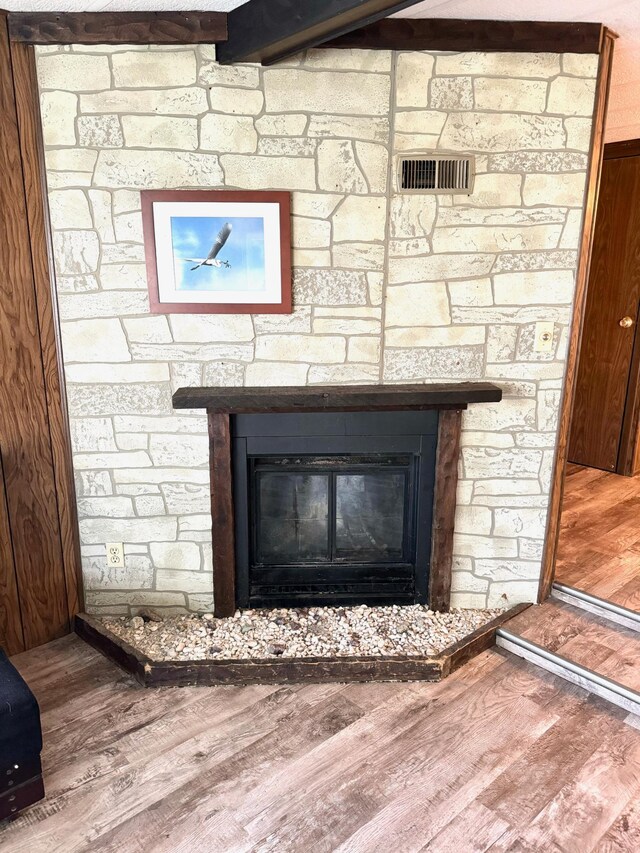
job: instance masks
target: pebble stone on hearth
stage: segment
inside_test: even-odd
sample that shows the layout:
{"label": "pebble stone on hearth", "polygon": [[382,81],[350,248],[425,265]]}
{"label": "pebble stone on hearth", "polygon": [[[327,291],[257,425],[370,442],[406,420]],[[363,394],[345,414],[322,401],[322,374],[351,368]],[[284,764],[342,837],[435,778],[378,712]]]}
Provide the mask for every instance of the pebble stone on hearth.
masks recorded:
{"label": "pebble stone on hearth", "polygon": [[429,656],[437,654],[498,615],[502,610],[453,610],[448,613],[435,612],[422,605],[371,607],[362,605],[353,607],[322,607],[236,611],[233,617],[218,619],[211,614],[175,616],[158,621],[146,620],[138,616],[131,618],[104,617],[102,621],[106,628],[153,660],[160,661],[176,660],[296,658],[362,656]]}

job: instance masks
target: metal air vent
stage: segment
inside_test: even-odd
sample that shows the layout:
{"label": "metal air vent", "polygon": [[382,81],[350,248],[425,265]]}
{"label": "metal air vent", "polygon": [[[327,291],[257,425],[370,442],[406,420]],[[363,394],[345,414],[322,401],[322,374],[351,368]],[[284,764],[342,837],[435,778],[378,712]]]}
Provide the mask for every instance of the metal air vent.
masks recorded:
{"label": "metal air vent", "polygon": [[471,194],[475,175],[475,158],[471,156],[460,156],[444,154],[432,154],[428,157],[414,155],[400,158],[398,164],[398,189],[403,192]]}

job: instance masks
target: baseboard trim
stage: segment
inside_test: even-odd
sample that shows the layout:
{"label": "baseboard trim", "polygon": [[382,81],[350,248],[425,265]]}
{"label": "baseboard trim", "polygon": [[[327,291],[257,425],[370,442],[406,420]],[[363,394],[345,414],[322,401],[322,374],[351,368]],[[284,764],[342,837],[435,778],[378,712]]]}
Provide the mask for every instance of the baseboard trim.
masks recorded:
{"label": "baseboard trim", "polygon": [[550,651],[504,628],[498,628],[496,632],[496,645],[501,648],[584,689],[633,714],[640,715],[640,693],[619,683],[599,674],[556,653]]}
{"label": "baseboard trim", "polygon": [[552,587],[551,596],[555,599],[584,610],[600,617],[616,623],[636,632],[640,633],[640,613],[598,597],[576,588],[555,582]]}

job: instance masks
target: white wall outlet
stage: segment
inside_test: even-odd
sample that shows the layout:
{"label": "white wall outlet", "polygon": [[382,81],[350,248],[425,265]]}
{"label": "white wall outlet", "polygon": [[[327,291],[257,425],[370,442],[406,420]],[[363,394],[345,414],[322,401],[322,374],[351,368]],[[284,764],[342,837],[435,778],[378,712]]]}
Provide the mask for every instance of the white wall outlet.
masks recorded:
{"label": "white wall outlet", "polygon": [[535,324],[534,343],[534,351],[539,352],[551,352],[553,348],[554,336],[554,322],[538,322]]}
{"label": "white wall outlet", "polygon": [[120,568],[124,567],[124,552],[122,543],[107,543],[106,545],[107,563],[109,567]]}

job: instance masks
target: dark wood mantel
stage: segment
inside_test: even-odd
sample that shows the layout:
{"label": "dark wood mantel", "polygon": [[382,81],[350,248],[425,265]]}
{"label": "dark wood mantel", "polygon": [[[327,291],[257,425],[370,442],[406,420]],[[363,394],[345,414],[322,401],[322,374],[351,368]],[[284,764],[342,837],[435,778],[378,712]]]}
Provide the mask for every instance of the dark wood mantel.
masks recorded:
{"label": "dark wood mantel", "polygon": [[172,398],[175,409],[207,409],[209,425],[214,589],[214,612],[217,617],[232,616],[236,608],[234,515],[230,415],[258,413],[431,410],[440,410],[438,430],[428,602],[431,609],[445,611],[449,608],[454,525],[462,412],[469,404],[501,401],[502,390],[489,382],[446,384],[378,385],[260,388],[256,387],[207,387],[178,389]]}
{"label": "dark wood mantel", "polygon": [[240,414],[255,413],[309,411],[366,411],[448,409],[466,409],[469,403],[498,402],[502,397],[501,388],[489,383],[473,383],[378,385],[326,386],[315,387],[299,386],[277,387],[206,387],[180,388],[173,396],[173,407],[177,409],[203,408],[212,413]]}

